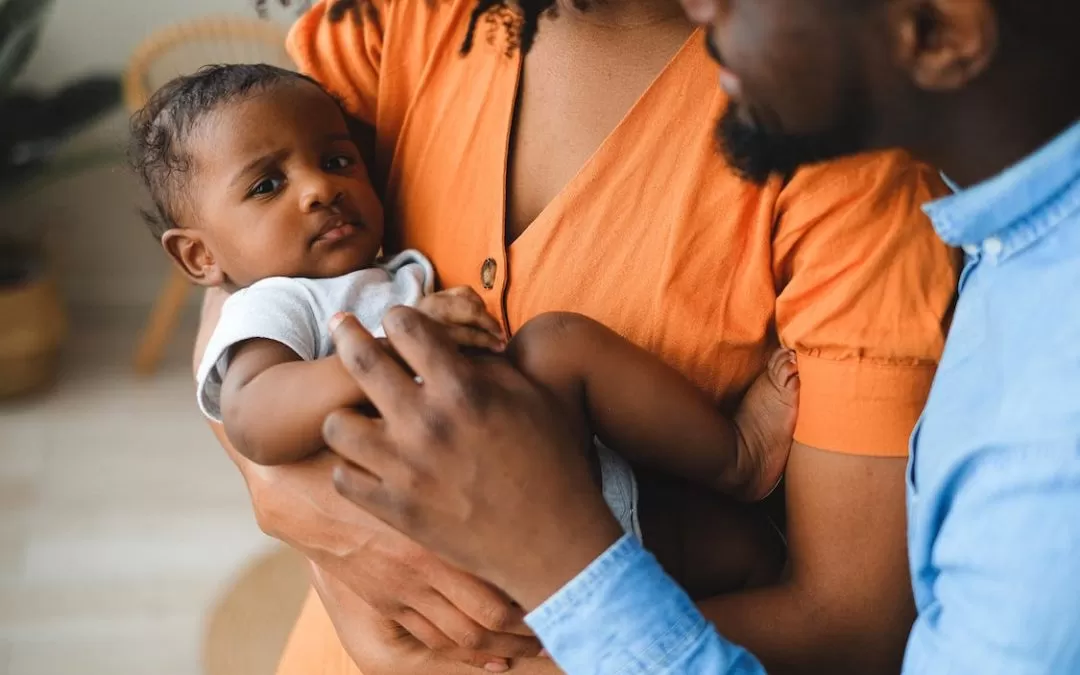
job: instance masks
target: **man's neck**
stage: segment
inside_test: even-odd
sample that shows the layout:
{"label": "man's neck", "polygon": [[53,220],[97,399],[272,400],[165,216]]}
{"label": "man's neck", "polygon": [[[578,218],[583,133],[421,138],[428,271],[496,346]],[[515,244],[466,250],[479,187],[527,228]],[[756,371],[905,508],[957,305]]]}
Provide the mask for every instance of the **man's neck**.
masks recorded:
{"label": "man's neck", "polygon": [[622,28],[653,24],[678,19],[686,19],[678,0],[584,0],[555,0],[559,15],[589,23]]}
{"label": "man's neck", "polygon": [[[1056,72],[1045,72],[1031,77],[1040,79],[1027,86],[987,88],[939,108],[932,119],[925,119],[923,132],[911,149],[919,156],[937,167],[961,187],[968,187],[991,178],[1034,153],[1080,119],[1080,92],[1074,84],[1080,80],[1080,67],[1072,69],[1062,67]],[[1066,70],[1072,70],[1071,76],[1061,75]]]}

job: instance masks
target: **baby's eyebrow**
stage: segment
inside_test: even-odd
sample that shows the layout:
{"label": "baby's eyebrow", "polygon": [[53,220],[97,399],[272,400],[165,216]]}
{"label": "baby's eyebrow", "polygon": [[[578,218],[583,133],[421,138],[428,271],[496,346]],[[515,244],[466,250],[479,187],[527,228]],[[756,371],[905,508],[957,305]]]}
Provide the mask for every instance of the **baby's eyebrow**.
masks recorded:
{"label": "baby's eyebrow", "polygon": [[257,157],[245,164],[234,176],[230,184],[234,186],[242,181],[250,174],[269,165],[276,163],[282,160],[284,156],[288,154],[287,150],[283,149]]}
{"label": "baby's eyebrow", "polygon": [[333,133],[325,135],[325,140],[328,142],[353,142],[354,140],[351,135],[345,132],[340,132],[338,133]]}

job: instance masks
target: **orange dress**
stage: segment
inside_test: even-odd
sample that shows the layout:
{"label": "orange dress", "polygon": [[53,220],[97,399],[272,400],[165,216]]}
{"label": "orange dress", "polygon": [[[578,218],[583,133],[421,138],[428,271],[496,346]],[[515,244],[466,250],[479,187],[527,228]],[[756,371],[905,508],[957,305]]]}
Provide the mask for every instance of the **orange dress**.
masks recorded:
{"label": "orange dress", "polygon": [[[716,153],[712,125],[726,104],[698,35],[688,41],[571,182],[510,247],[503,241],[507,152],[521,63],[521,53],[506,49],[501,31],[482,26],[470,56],[459,54],[473,0],[381,2],[361,21],[328,22],[319,3],[293,27],[288,47],[300,67],[336,94],[353,115],[375,126],[377,155],[373,175],[385,195],[389,249],[416,248],[431,257],[443,286],[472,285],[511,332],[542,312],[566,310],[587,314],[664,359],[727,407],[739,398],[779,341],[797,351],[802,386],[796,440],[819,449],[852,454],[901,457],[926,397],[943,344],[958,271],[958,258],[938,240],[919,207],[943,189],[934,173],[899,153],[867,155],[802,170],[789,180],[758,186],[740,180]],[[278,675],[356,675],[313,595],[290,640]]]}

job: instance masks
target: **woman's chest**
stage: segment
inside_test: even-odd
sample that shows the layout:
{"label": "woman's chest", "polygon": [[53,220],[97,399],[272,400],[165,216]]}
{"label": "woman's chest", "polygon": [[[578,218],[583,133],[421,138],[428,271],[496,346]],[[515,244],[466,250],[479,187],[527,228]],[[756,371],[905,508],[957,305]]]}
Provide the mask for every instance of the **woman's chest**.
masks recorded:
{"label": "woman's chest", "polygon": [[[463,78],[436,78],[418,92],[394,141],[386,194],[390,249],[417,248],[433,261],[442,286],[472,285],[512,333],[531,318],[548,311],[574,311],[590,316],[666,360],[719,399],[737,395],[759,369],[774,342],[775,286],[771,248],[775,196],[736,178],[718,155],[711,130],[722,102],[715,86],[683,86],[652,93],[651,114],[628,115],[593,154],[583,160],[549,149],[547,161],[538,144],[545,134],[528,126],[534,166],[556,163],[566,175],[566,162],[582,164],[564,187],[546,195],[562,178],[540,180],[537,203],[546,200],[526,230],[507,247],[508,154],[518,72],[513,61],[481,60]],[[518,173],[516,195],[527,195],[528,171]]]}

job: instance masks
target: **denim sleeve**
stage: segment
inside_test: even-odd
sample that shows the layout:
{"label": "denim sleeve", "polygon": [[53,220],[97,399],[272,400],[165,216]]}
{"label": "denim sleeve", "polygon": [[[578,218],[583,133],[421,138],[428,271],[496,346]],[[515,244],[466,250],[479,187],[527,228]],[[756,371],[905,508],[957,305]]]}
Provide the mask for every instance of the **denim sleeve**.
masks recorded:
{"label": "denim sleeve", "polygon": [[700,613],[686,593],[664,572],[655,559],[629,534],[609,549],[573,580],[528,616],[526,620],[557,664],[569,675],[663,675],[667,674],[764,675],[765,671],[758,661],[745,650],[723,639]]}
{"label": "denim sleeve", "polygon": [[929,572],[924,581],[931,598],[921,610],[909,641],[903,672],[907,675],[1044,675],[1080,672],[1080,442],[1070,441],[1030,448],[998,448],[971,459],[955,474],[951,490],[936,502],[940,511],[938,528],[931,547]]}

